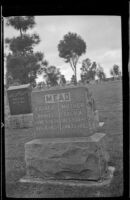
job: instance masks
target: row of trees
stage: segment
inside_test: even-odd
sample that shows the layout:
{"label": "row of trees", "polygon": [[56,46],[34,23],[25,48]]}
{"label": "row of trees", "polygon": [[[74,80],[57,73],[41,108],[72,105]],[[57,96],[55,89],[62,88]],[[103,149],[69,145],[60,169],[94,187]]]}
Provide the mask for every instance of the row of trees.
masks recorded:
{"label": "row of trees", "polygon": [[[7,86],[16,83],[22,84],[31,83],[34,88],[36,85],[36,79],[39,75],[43,74],[44,82],[39,83],[40,86],[44,85],[53,86],[60,84],[66,84],[66,80],[64,76],[60,72],[58,68],[54,66],[50,66],[48,62],[46,61],[42,52],[34,52],[34,47],[39,44],[40,40],[39,35],[35,33],[33,34],[28,34],[27,31],[32,28],[36,25],[34,16],[24,16],[20,17],[18,16],[14,17],[9,17],[7,20],[7,25],[12,27],[19,31],[19,36],[10,39],[6,37],[5,42],[10,52],[6,56],[6,67],[7,71],[6,76]],[[77,64],[79,60],[79,57],[83,55],[86,51],[87,46],[84,40],[79,36],[75,33],[70,33],[70,32],[64,36],[63,40],[60,41],[58,45],[59,56],[64,59],[65,63],[69,63],[74,73],[71,79],[71,83],[77,84]],[[102,67],[94,61],[94,62],[87,58],[82,61],[81,72],[81,82],[84,83],[88,81],[94,80],[96,75],[100,80],[104,80],[106,77]],[[111,71],[111,75],[115,77],[119,74],[119,66],[115,65]]]}
{"label": "row of trees", "polygon": [[[46,86],[46,85],[48,86],[65,85],[67,82],[65,78],[65,76],[60,73],[59,69],[54,66],[49,66],[51,67],[45,68],[44,79],[46,80],[45,82],[43,81],[39,82],[37,86],[40,88],[42,88]],[[104,72],[102,67],[101,66],[96,64],[96,62],[92,62],[90,69],[89,70],[87,65],[87,67],[84,67],[84,64],[82,66],[81,69],[81,79],[78,81],[84,84],[87,83],[88,83],[93,80],[95,80],[95,76],[97,76],[100,81],[104,81],[106,80],[106,76]],[[119,70],[119,66],[117,65],[114,65],[110,72],[113,77],[113,80],[115,77],[119,77],[121,74]],[[76,82],[75,75],[72,75],[70,82],[71,84],[75,85]],[[89,60],[91,59],[87,59],[85,60]],[[117,71],[117,66],[118,68],[118,70]],[[83,60],[83,63],[85,62]]]}

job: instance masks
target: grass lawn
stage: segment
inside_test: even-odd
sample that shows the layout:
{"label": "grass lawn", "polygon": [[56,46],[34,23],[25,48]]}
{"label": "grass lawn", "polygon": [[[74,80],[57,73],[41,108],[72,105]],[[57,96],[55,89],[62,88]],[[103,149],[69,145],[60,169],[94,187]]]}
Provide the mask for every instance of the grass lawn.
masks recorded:
{"label": "grass lawn", "polygon": [[106,139],[107,143],[107,149],[110,155],[109,165],[113,166],[116,168],[112,182],[109,187],[105,186],[101,188],[88,188],[80,187],[60,186],[56,187],[52,185],[48,184],[44,185],[24,183],[19,183],[19,179],[25,175],[26,169],[24,158],[24,144],[29,141],[33,139],[33,128],[25,129],[5,129],[5,153],[6,175],[6,192],[7,196],[11,197],[26,198],[30,197],[39,198],[54,197],[52,198],[61,197],[100,197],[121,196],[123,192],[123,160],[122,162],[123,156],[123,141],[122,136],[123,138],[122,127],[122,81],[115,81],[109,82],[101,83],[89,86],[93,93],[99,112],[100,121],[106,122],[101,131],[107,135]]}

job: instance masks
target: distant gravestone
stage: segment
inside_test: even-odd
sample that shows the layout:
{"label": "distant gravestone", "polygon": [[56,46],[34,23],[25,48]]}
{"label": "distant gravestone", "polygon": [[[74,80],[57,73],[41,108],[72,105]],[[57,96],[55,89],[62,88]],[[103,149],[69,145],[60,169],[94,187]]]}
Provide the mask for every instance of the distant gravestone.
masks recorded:
{"label": "distant gravestone", "polygon": [[9,87],[8,91],[7,89],[8,98],[10,109],[10,114],[12,115],[25,114],[32,113],[31,100],[31,89],[29,84],[25,84],[27,85],[13,86]]}
{"label": "distant gravestone", "polygon": [[93,98],[87,87],[79,86],[75,87],[66,87],[50,89],[49,90],[37,91],[32,92],[32,105],[34,117],[35,136],[36,138],[43,137],[54,137],[59,136],[57,137],[80,136],[88,136],[92,134],[96,130],[97,126],[97,125],[94,119],[95,105]]}
{"label": "distant gravestone", "polygon": [[7,91],[7,94],[9,106],[10,114],[8,117],[8,127],[13,128],[19,128],[32,127],[33,125],[33,117],[31,101],[31,94],[32,90],[31,89],[30,84],[24,84],[26,85],[13,86],[9,87]]}

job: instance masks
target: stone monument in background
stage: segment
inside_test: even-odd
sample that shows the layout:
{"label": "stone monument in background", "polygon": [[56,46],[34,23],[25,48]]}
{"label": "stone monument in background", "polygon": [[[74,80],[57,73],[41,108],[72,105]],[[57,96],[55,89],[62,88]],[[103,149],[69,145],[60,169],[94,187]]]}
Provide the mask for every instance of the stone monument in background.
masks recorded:
{"label": "stone monument in background", "polygon": [[25,182],[29,180],[30,182],[35,178],[39,178],[43,180],[75,180],[98,181],[103,179],[108,176],[109,172],[108,165],[109,156],[105,149],[105,134],[96,132],[98,128],[99,124],[97,119],[95,103],[91,93],[87,87],[83,86],[74,86],[72,87],[64,87],[32,92],[32,107],[34,118],[34,140],[31,141],[25,144],[25,155],[26,167],[27,173],[24,179],[21,179],[21,181]]}
{"label": "stone monument in background", "polygon": [[31,90],[30,84],[25,84],[27,85],[11,86],[9,87],[7,91],[7,95],[9,107],[10,112],[9,112],[10,114],[8,118],[9,123],[9,127],[14,128],[25,128],[32,127],[33,123],[32,105],[31,102],[31,96],[32,88]]}

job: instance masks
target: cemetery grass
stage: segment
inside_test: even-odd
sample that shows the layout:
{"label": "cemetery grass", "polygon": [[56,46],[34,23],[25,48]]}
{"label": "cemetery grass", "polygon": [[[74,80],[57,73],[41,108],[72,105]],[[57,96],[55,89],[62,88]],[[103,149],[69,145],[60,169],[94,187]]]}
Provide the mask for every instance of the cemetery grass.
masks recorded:
{"label": "cemetery grass", "polygon": [[106,147],[110,155],[109,165],[115,167],[114,177],[109,187],[106,186],[97,188],[95,187],[89,188],[81,187],[59,186],[56,187],[52,185],[47,184],[45,185],[24,183],[20,183],[19,180],[21,178],[25,175],[26,170],[25,166],[24,153],[24,144],[29,141],[33,139],[33,128],[25,129],[5,129],[5,154],[6,190],[6,194],[8,197],[21,198],[46,198],[53,197],[51,198],[62,197],[109,197],[122,196],[123,192],[123,156],[122,121],[122,81],[112,81],[114,82],[101,83],[94,85],[89,86],[93,93],[93,95],[96,101],[97,108],[99,111],[100,122],[101,121],[105,122],[105,124],[101,130],[99,131],[107,134],[107,145]]}

